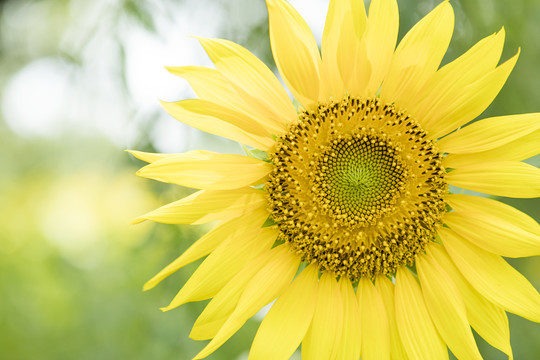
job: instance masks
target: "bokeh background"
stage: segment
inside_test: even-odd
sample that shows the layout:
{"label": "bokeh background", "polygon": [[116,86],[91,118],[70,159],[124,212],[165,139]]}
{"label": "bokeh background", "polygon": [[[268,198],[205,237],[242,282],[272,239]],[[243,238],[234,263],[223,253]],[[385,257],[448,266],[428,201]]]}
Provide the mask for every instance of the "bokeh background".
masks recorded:
{"label": "bokeh background", "polygon": [[[212,66],[195,39],[188,35],[225,38],[241,43],[275,69],[268,42],[267,12],[262,0],[0,0],[0,149],[1,155],[0,194],[0,359],[191,359],[205,344],[188,339],[189,329],[206,303],[192,303],[163,314],[158,308],[168,303],[198,264],[192,264],[168,279],[152,291],[142,293],[142,284],[182,252],[205,230],[205,226],[192,227],[155,224],[128,225],[131,218],[188,194],[191,190],[138,178],[133,173],[143,164],[126,153],[125,149],[166,152],[181,152],[198,148],[224,152],[242,152],[238,144],[194,130],[169,117],[158,105],[158,99],[172,101],[195,96],[185,81],[169,74],[163,66],[196,65]],[[503,91],[483,116],[540,111],[540,2],[536,0],[451,0],[457,16],[454,38],[444,63],[454,59],[481,38],[505,27],[507,35],[504,60],[523,47],[520,59]],[[509,314],[512,343],[516,359],[540,359],[540,326]],[[255,316],[210,359],[245,359],[259,321]],[[400,36],[437,4],[439,0],[400,0]],[[328,0],[291,0],[320,40]],[[540,257],[510,261],[540,289]],[[539,200],[503,200],[539,219]],[[486,359],[503,359],[505,355],[478,340]],[[539,165],[538,157],[528,160]]]}

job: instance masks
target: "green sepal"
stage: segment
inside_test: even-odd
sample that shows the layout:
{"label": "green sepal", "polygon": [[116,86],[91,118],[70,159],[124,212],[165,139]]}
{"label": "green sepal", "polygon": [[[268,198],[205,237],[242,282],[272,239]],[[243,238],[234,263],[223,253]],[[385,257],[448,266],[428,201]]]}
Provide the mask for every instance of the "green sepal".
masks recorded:
{"label": "green sepal", "polygon": [[268,153],[264,151],[257,149],[250,149],[246,146],[242,144],[241,143],[242,148],[247,156],[250,157],[255,158],[266,162],[270,162],[269,161]]}
{"label": "green sepal", "polygon": [[265,222],[262,226],[263,228],[272,226],[277,224],[272,218],[268,217]]}

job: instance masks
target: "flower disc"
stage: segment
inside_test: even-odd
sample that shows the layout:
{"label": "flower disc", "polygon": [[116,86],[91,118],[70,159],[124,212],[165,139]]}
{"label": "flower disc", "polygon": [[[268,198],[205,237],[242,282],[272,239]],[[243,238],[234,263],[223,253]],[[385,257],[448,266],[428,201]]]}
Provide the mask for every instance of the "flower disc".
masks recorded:
{"label": "flower disc", "polygon": [[290,126],[287,133],[277,140],[276,150],[270,157],[275,166],[266,188],[269,195],[271,216],[278,225],[281,239],[291,244],[304,261],[317,264],[320,268],[355,280],[362,276],[392,273],[402,264],[413,264],[414,258],[435,236],[436,227],[446,210],[444,195],[446,191],[445,170],[441,163],[442,158],[433,141],[428,139],[424,130],[404,112],[397,111],[392,104],[383,105],[378,98],[363,100],[348,97],[341,101],[319,106],[315,112],[302,112],[298,122]]}

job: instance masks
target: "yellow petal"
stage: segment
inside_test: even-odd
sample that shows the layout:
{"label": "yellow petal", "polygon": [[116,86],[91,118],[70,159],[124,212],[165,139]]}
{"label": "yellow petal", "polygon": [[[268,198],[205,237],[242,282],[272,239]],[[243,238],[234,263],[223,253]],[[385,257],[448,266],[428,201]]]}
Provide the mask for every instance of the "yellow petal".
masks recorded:
{"label": "yellow petal", "polygon": [[182,66],[180,67],[166,67],[169,72],[187,80],[195,93],[201,99],[207,100],[224,106],[229,105],[236,109],[238,104],[242,104],[241,99],[227,79],[222,75],[219,70],[200,66]]}
{"label": "yellow petal", "polygon": [[[176,102],[160,102],[168,113],[176,119],[188,125],[208,133],[228,138],[235,141],[263,150],[267,150],[271,148],[274,142],[266,130],[244,115],[231,109],[205,100],[193,99]],[[255,131],[255,134],[249,131]]]}
{"label": "yellow petal", "polygon": [[380,293],[384,303],[388,319],[390,334],[390,341],[391,359],[400,359],[404,360],[408,359],[406,352],[404,348],[398,331],[395,312],[394,291],[394,285],[388,277],[381,275],[376,278],[375,286]]}
{"label": "yellow petal", "polygon": [[364,38],[363,39],[367,22],[367,19],[363,2],[351,1],[341,19],[340,34],[336,51],[337,59],[337,63],[340,75],[347,93],[353,96],[366,96],[366,87],[370,77],[370,65],[367,59],[367,51]]}
{"label": "yellow petal", "polygon": [[336,54],[337,54],[338,43],[341,32],[341,25],[346,12],[350,9],[350,0],[330,0],[322,38],[321,49],[321,53],[322,61],[320,70],[321,78],[319,96],[319,101],[327,101],[331,97],[335,99],[341,99],[345,94],[345,90],[338,67]]}
{"label": "yellow petal", "polygon": [[235,236],[230,238],[221,244],[206,258],[176,295],[168,306],[160,310],[167,311],[173,309],[185,303],[195,301],[205,300],[214,296],[246,265],[249,260],[263,252],[270,250],[278,235],[278,230],[268,227],[254,232],[244,237]]}
{"label": "yellow petal", "polygon": [[233,312],[210,342],[194,359],[201,359],[211,354],[233,335],[246,321],[265,305],[269,303],[282,294],[289,285],[296,273],[300,262],[300,258],[290,250],[287,245],[281,245],[276,247],[281,253],[279,257],[265,266],[250,280],[242,294],[236,307]]}
{"label": "yellow petal", "polygon": [[306,359],[324,360],[331,359],[333,353],[337,353],[343,327],[343,302],[337,281],[334,275],[324,271],[321,277],[318,288],[317,303],[311,324],[302,343],[302,357]]}
{"label": "yellow petal", "polygon": [[491,103],[502,88],[514,66],[519,56],[519,50],[516,55],[478,80],[460,89],[457,94],[451,93],[440,98],[437,106],[433,106],[431,110],[422,115],[424,117],[419,120],[427,131],[430,139],[436,139],[466,124],[481,114]]}
{"label": "yellow petal", "polygon": [[202,224],[213,221],[220,220],[226,220],[246,214],[265,203],[266,197],[263,191],[258,190],[251,188],[243,188],[239,189],[222,191],[218,190],[202,190],[195,193],[175,202],[168,204],[135,219],[132,224],[140,223],[146,220],[150,220],[162,223],[173,224]]}
{"label": "yellow petal", "polygon": [[151,164],[158,161],[163,160],[167,158],[180,156],[186,159],[192,160],[203,159],[208,156],[215,153],[210,151],[204,150],[192,150],[188,152],[182,153],[172,154],[166,153],[168,154],[158,153],[151,153],[136,151],[132,151],[128,151],[136,157]]}
{"label": "yellow petal", "polygon": [[483,163],[465,166],[456,169],[447,174],[447,180],[449,184],[462,188],[488,194],[500,196],[522,198],[531,198],[540,196],[540,169],[526,163],[509,161],[502,161],[498,162]]}
{"label": "yellow petal", "polygon": [[125,150],[128,152],[138,159],[139,159],[148,163],[152,163],[152,162],[160,160],[169,156],[171,156],[170,154],[152,153],[145,152],[132,150]]}
{"label": "yellow petal", "polygon": [[360,311],[362,340],[361,341],[361,358],[364,360],[379,360],[390,359],[390,340],[389,325],[384,303],[378,291],[367,277],[361,277],[358,284],[357,293],[357,297]]}
{"label": "yellow petal", "polygon": [[261,60],[244,48],[230,41],[219,39],[198,38],[202,45],[217,68],[244,101],[247,106],[251,107],[257,117],[261,116],[261,120],[265,122],[267,126],[274,130],[273,134],[281,135],[286,129],[286,125],[297,118],[296,112],[285,90],[273,73]]}
{"label": "yellow petal", "polygon": [[366,40],[367,56],[370,64],[371,74],[369,82],[367,86],[367,96],[374,96],[379,89],[385,78],[389,70],[393,53],[397,43],[399,19],[398,6],[396,0],[372,0],[370,4],[368,22],[365,38]]}
{"label": "yellow petal", "polygon": [[463,154],[451,154],[445,157],[444,161],[446,166],[450,168],[457,168],[473,164],[480,163],[498,161],[521,161],[537,155],[540,153],[540,148],[538,145],[540,142],[540,130],[537,130],[516,140],[510,142],[502,146],[489,150],[475,153]]}
{"label": "yellow petal", "polygon": [[429,113],[434,111],[443,106],[448,100],[458,96],[462,92],[464,88],[477,81],[495,68],[499,61],[504,44],[505,33],[504,29],[496,34],[487,37],[481,40],[465,53],[455,60],[439,69],[429,80],[416,99],[408,105],[409,112],[419,120],[424,126],[430,122]]}
{"label": "yellow petal", "polygon": [[170,72],[187,80],[199,98],[205,100],[233,109],[253,119],[254,122],[258,123],[271,133],[282,133],[284,128],[282,122],[276,124],[274,119],[264,107],[254,105],[254,101],[239,94],[229,80],[222,75],[219,70],[197,66],[184,66],[180,67],[166,67]]}
{"label": "yellow petal", "polygon": [[341,277],[339,283],[342,302],[343,300],[343,329],[341,335],[341,339],[336,354],[335,359],[359,359],[361,348],[361,324],[360,311],[354,290],[350,280],[346,277]]}
{"label": "yellow petal", "polygon": [[282,255],[282,249],[276,250],[272,249],[261,254],[253,259],[225,285],[209,303],[197,319],[190,334],[191,338],[197,340],[206,340],[214,337],[235,309],[241,296],[247,285],[256,274],[265,266],[269,263],[274,261],[278,256]]}
{"label": "yellow petal", "polygon": [[540,322],[540,295],[528,281],[528,280],[512,267],[500,256],[490,253],[468,242],[451,230],[441,227],[438,232],[448,252],[456,266],[476,290],[490,301],[504,308],[508,311],[536,322]]}
{"label": "yellow petal", "polygon": [[[256,121],[255,118],[231,109],[230,107],[217,104],[210,101],[198,99],[190,99],[172,103],[174,104],[184,111],[184,116],[187,116],[201,118],[214,118],[219,119],[233,125],[246,132],[261,137],[269,137],[269,131]],[[178,120],[185,122],[183,118],[178,118],[175,116]],[[176,114],[180,113],[178,109]],[[164,103],[170,105],[171,103]]]}
{"label": "yellow petal", "polygon": [[496,200],[482,197],[460,194],[449,194],[446,199],[449,205],[457,212],[479,213],[482,214],[486,213],[493,217],[497,217],[524,229],[529,232],[536,234],[540,233],[540,225],[532,218],[528,215],[518,210],[512,206],[508,205]]}
{"label": "yellow petal", "polygon": [[447,272],[431,257],[422,255],[417,257],[416,264],[419,278],[426,305],[433,321],[442,337],[454,355],[459,359],[482,359],[472,333],[467,316],[465,305],[457,287]]}
{"label": "yellow petal", "polygon": [[467,153],[472,153],[490,150],[522,137],[540,128],[540,113],[530,114],[506,116],[484,119],[467,126],[453,133],[438,141],[439,149],[443,152],[456,154]]}
{"label": "yellow petal", "polygon": [[308,26],[292,6],[283,0],[267,0],[269,19],[270,42],[276,65],[285,83],[297,100],[306,108],[312,107],[317,102],[319,93],[319,82],[320,76],[319,71],[321,60],[317,44]]}
{"label": "yellow petal", "polygon": [[215,250],[218,246],[232,236],[236,236],[243,237],[251,235],[260,228],[268,217],[268,213],[264,206],[256,209],[245,215],[219,224],[189,247],[186,251],[157,274],[144,285],[143,290],[145,291],[153,288],[164,279],[184,266],[193,262]]}
{"label": "yellow petal", "polygon": [[400,336],[404,347],[410,359],[448,359],[448,354],[445,343],[441,339],[430,317],[419,286],[417,281],[407,268],[403,267],[398,269],[396,276],[395,295],[395,301],[396,319]]}
{"label": "yellow petal", "polygon": [[337,61],[340,74],[348,94],[354,96],[367,97],[367,85],[369,81],[371,72],[371,66],[367,58],[367,50],[364,35],[367,20],[364,6],[362,2],[354,2],[356,10],[349,11],[345,14],[341,28],[341,35],[338,43],[337,56]]}
{"label": "yellow petal", "polygon": [[444,223],[461,236],[476,245],[486,250],[499,255],[507,257],[522,257],[540,255],[540,233],[535,234],[527,231],[502,218],[489,213],[469,212],[465,211],[461,212],[456,211],[445,215]]}
{"label": "yellow petal", "polygon": [[467,309],[467,316],[470,323],[477,333],[493,346],[507,354],[512,358],[512,352],[510,344],[510,334],[508,320],[504,310],[490,302],[477,292],[467,281],[455,266],[442,246],[435,243],[431,243],[426,250],[428,256],[432,256],[435,260],[448,274],[457,287]]}
{"label": "yellow petal", "polygon": [[381,90],[381,98],[387,102],[395,102],[400,108],[407,108],[417,100],[417,94],[436,71],[448,47],[452,35],[454,24],[454,16],[452,8],[448,1],[444,1],[414,26],[403,38],[395,51],[389,71]]}
{"label": "yellow petal", "polygon": [[303,339],[311,323],[317,302],[318,286],[318,272],[316,266],[312,265],[306,268],[293,282],[285,292],[276,302],[265,317],[257,332],[249,354],[249,359],[266,359],[285,360],[289,359]]}
{"label": "yellow petal", "polygon": [[271,164],[254,158],[240,155],[228,154],[210,153],[195,156],[191,152],[174,155],[154,162],[138,171],[136,175],[160,181],[198,189],[219,190],[227,190],[239,188],[262,183],[273,167]]}

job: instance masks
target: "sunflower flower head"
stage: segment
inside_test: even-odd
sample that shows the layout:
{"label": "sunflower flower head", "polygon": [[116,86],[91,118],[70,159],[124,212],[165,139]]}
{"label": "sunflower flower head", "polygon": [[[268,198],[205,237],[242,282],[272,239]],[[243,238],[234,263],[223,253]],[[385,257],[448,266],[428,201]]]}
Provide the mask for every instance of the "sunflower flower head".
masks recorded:
{"label": "sunflower flower head", "polygon": [[[171,72],[188,80],[199,98],[161,104],[174,118],[201,130],[235,140],[247,147],[247,156],[200,151],[177,154],[154,154],[132,151],[133,155],[149,163],[137,175],[198,189],[196,193],[136,218],[135,223],[147,220],[173,224],[201,224],[217,221],[217,225],[145,285],[148,290],[180,268],[200,258],[208,256],[165,309],[170,310],[187,302],[212,299],[194,324],[190,338],[210,341],[194,359],[202,359],[216,350],[264,306],[276,300],[259,327],[250,352],[249,359],[288,359],[301,344],[302,359],[448,359],[447,346],[458,359],[481,359],[471,327],[491,345],[512,357],[506,311],[540,323],[540,293],[502,258],[540,255],[540,227],[531,217],[486,195],[525,198],[540,196],[540,170],[521,161],[539,153],[540,114],[513,115],[475,120],[495,98],[515,65],[518,54],[499,65],[504,41],[504,29],[483,39],[457,59],[440,68],[452,35],[455,17],[450,2],[442,2],[414,26],[397,45],[398,11],[396,0],[371,0],[368,15],[361,0],[330,0],[320,51],[306,23],[286,0],[267,0],[272,51],[281,78],[300,105],[297,110],[274,73],[246,49],[227,40],[199,38],[217,69],[192,66],[167,68]],[[485,194],[478,196],[451,193],[450,186]]]}

